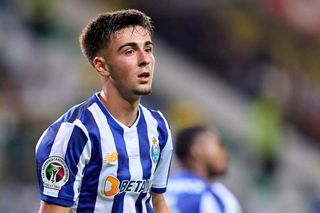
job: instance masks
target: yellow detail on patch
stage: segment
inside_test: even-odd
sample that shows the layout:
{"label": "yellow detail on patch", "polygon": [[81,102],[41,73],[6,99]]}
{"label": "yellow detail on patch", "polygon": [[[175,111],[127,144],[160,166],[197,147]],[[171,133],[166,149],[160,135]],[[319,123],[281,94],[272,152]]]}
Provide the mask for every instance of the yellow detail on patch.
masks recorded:
{"label": "yellow detail on patch", "polygon": [[152,143],[153,145],[157,145],[158,143],[157,139],[154,137],[152,137]]}
{"label": "yellow detail on patch", "polygon": [[118,153],[117,152],[114,152],[106,154],[106,156],[104,158],[104,162],[107,163],[115,163],[117,161],[118,157]]}

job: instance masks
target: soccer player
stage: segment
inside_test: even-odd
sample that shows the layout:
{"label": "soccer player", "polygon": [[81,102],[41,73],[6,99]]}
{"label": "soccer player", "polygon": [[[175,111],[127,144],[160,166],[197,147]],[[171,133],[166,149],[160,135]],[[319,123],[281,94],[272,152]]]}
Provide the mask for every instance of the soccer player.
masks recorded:
{"label": "soccer player", "polygon": [[228,156],[226,150],[223,148],[217,135],[214,131],[205,126],[199,125],[183,129],[177,132],[175,146],[175,151],[177,159],[181,162],[182,169],[176,172],[176,174],[169,178],[168,189],[166,195],[169,206],[172,213],[240,213],[241,209],[239,203],[233,194],[221,183],[215,182],[211,182],[211,180],[219,175],[223,174],[226,170],[228,162]]}
{"label": "soccer player", "polygon": [[36,148],[36,158],[41,202],[39,213],[56,213],[75,212],[80,213],[135,212],[140,213],[153,212],[168,212],[168,207],[163,195],[166,190],[167,181],[172,153],[172,142],[170,130],[167,121],[160,112],[148,109],[140,104],[141,97],[150,94],[151,90],[154,68],[154,63],[152,35],[153,29],[150,18],[138,10],[129,9],[101,14],[91,21],[83,30],[80,36],[80,44],[83,53],[101,78],[102,89],[84,102],[71,108],[48,128],[40,138]]}

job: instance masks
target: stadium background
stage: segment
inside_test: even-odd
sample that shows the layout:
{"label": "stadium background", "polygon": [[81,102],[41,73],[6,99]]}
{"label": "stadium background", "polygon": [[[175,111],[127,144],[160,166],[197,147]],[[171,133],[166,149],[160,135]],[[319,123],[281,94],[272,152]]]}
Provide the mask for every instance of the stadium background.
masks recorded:
{"label": "stadium background", "polygon": [[[200,122],[210,123],[218,129],[231,156],[229,173],[222,180],[238,197],[246,213],[268,213],[272,212],[313,213],[320,212],[320,171],[319,167],[320,123],[320,29],[319,0],[201,0],[197,1],[167,0],[132,1],[72,0],[68,1],[40,0],[0,0],[0,189],[0,212],[15,213],[34,213],[39,204],[35,172],[34,147],[40,135],[46,127],[71,106],[85,99],[99,89],[100,82],[93,70],[82,56],[78,43],[78,34],[88,21],[97,13],[122,8],[140,8],[153,18],[156,29],[155,39],[156,47],[156,76],[153,95],[143,100],[145,105],[161,110],[169,118],[173,132],[181,127]],[[173,171],[178,166],[174,160]]]}

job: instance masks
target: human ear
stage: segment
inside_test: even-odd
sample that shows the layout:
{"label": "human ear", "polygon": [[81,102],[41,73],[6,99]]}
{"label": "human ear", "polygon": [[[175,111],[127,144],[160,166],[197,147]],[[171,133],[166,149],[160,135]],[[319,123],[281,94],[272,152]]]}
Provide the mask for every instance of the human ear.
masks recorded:
{"label": "human ear", "polygon": [[97,71],[99,75],[106,77],[108,77],[110,75],[106,61],[103,57],[99,56],[98,56],[93,59],[93,65],[96,70]]}

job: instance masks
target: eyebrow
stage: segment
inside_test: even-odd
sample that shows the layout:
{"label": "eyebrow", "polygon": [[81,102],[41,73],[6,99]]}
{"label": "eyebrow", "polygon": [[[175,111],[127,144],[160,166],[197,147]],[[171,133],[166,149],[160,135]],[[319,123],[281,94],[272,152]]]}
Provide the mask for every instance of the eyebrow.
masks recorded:
{"label": "eyebrow", "polygon": [[[126,43],[118,48],[118,52],[119,51],[123,48],[128,46],[131,47],[135,47],[139,45],[135,42],[128,42],[130,43]],[[147,41],[143,44],[146,45],[153,45],[153,42],[149,41]]]}

